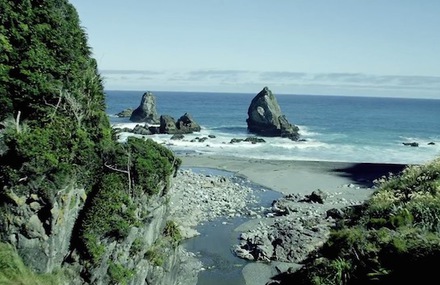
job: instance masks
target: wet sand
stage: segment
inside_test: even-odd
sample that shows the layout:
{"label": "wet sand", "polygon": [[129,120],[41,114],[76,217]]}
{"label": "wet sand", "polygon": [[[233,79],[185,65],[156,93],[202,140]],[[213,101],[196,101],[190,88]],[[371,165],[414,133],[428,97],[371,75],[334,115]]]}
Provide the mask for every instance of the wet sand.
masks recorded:
{"label": "wet sand", "polygon": [[185,156],[181,157],[183,162],[182,166],[189,167],[203,167],[219,169],[229,171],[246,178],[255,183],[279,192],[286,194],[307,194],[317,189],[324,189],[328,191],[337,190],[343,185],[349,185],[360,188],[370,188],[374,185],[373,181],[378,178],[389,175],[389,173],[398,174],[407,165],[399,164],[371,163],[334,162],[322,161],[302,161],[264,160],[217,156],[201,156]]}

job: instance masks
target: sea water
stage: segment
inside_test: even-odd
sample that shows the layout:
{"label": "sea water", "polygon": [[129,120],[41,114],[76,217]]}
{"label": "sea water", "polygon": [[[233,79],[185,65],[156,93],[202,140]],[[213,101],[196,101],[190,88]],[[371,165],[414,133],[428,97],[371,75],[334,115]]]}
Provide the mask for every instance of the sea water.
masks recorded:
{"label": "sea water", "polygon": [[[201,132],[185,135],[184,140],[170,140],[171,136],[162,134],[148,136],[156,141],[165,145],[179,154],[221,155],[241,157],[283,160],[304,160],[382,163],[417,164],[429,162],[440,155],[440,100],[430,99],[389,98],[310,95],[275,95],[282,112],[291,123],[298,126],[302,141],[295,142],[284,138],[263,138],[267,143],[229,143],[234,138],[245,138],[253,135],[248,133],[246,120],[249,106],[256,94],[192,92],[152,92],[156,99],[156,108],[159,115],[169,115],[176,119],[188,112],[201,127]],[[106,94],[107,112],[113,126],[136,125],[127,118],[118,118],[116,114],[125,109],[138,107],[144,91],[123,91],[107,90]],[[197,137],[205,137],[209,135],[216,136],[201,142],[190,142]],[[413,147],[403,144],[417,142],[419,147]]]}

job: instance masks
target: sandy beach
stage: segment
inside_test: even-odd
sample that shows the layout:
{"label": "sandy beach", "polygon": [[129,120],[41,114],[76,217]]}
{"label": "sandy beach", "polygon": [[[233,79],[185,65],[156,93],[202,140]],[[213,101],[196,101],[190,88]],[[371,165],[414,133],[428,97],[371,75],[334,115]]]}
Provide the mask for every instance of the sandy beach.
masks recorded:
{"label": "sandy beach", "polygon": [[347,185],[351,184],[352,188],[369,188],[373,186],[374,179],[387,175],[391,172],[396,173],[400,172],[405,166],[401,164],[359,163],[341,162],[315,161],[299,161],[267,160],[247,159],[234,157],[212,156],[188,156],[181,157],[183,162],[182,167],[203,167],[219,169],[229,171],[246,178],[255,183],[279,192],[286,194],[306,194],[318,189],[325,189],[326,191],[337,190],[343,185]]}

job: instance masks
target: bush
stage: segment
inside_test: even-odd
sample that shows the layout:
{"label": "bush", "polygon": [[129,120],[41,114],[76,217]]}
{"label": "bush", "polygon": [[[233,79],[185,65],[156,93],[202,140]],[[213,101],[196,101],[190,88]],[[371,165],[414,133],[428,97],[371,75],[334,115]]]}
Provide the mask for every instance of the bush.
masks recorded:
{"label": "bush", "polygon": [[99,262],[104,251],[102,243],[103,239],[121,239],[126,237],[129,231],[130,227],[136,225],[137,220],[135,216],[133,203],[128,194],[128,187],[123,177],[120,174],[113,173],[104,175],[101,183],[95,196],[91,198],[90,202],[85,209],[84,219],[81,224],[80,233],[80,237],[81,243],[84,247],[82,251],[84,257],[91,260],[95,264]]}

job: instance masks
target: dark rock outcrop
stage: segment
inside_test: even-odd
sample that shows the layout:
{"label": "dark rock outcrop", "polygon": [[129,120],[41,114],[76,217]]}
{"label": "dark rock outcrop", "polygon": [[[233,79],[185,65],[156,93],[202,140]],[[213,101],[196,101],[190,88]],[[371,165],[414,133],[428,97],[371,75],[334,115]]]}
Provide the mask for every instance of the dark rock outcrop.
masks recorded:
{"label": "dark rock outcrop", "polygon": [[159,122],[159,118],[156,109],[156,100],[153,94],[149,91],[143,94],[140,105],[133,111],[130,117],[130,121],[135,122],[145,122],[151,124],[158,124]]}
{"label": "dark rock outcrop", "polygon": [[248,127],[248,131],[262,136],[277,137],[275,136],[285,137],[295,141],[299,140],[299,128],[296,126],[289,123],[286,117],[282,114],[281,109],[273,93],[266,87],[253,98],[248,110],[248,119],[246,120]]}
{"label": "dark rock outcrop", "polygon": [[178,133],[175,119],[172,117],[168,115],[161,115],[160,118],[160,133],[174,134]]}
{"label": "dark rock outcrop", "polygon": [[420,145],[416,142],[406,142],[402,143],[403,145],[408,146],[414,147],[418,147]]}
{"label": "dark rock outcrop", "polygon": [[199,132],[201,129],[200,125],[195,121],[189,113],[186,113],[178,119],[177,122],[174,119],[174,118],[168,115],[162,115],[160,118],[160,133],[167,134],[187,134],[195,132]]}
{"label": "dark rock outcrop", "polygon": [[178,119],[176,123],[177,128],[182,132],[185,133],[199,132],[201,129],[197,122],[195,122],[191,115],[188,113],[186,113]]}
{"label": "dark rock outcrop", "polygon": [[129,108],[126,109],[116,114],[117,117],[123,118],[127,117],[131,117],[132,113],[133,113],[133,109]]}

